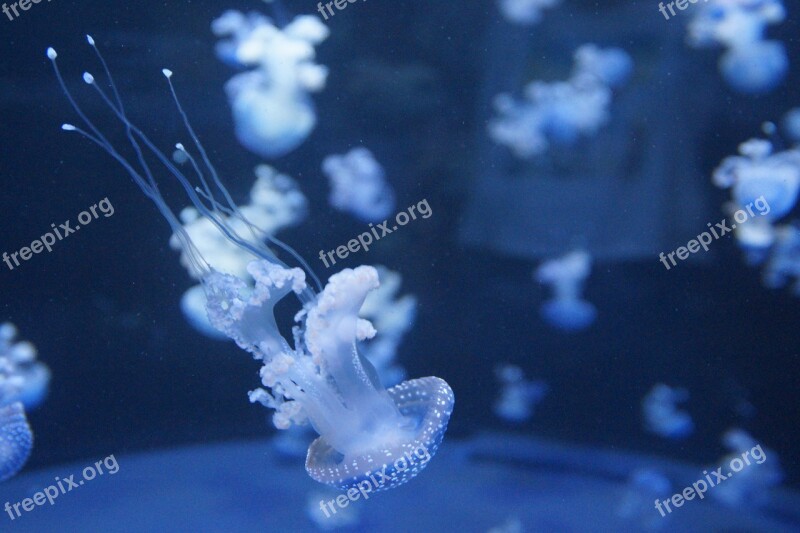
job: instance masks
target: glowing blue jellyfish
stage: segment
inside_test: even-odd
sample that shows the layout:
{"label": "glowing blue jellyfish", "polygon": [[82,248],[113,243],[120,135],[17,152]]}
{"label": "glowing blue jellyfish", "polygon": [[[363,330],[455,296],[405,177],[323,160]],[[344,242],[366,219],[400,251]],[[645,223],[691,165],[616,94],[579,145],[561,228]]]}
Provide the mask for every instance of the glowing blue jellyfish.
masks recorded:
{"label": "glowing blue jellyfish", "polygon": [[771,91],[782,81],[788,70],[788,60],[785,48],[781,42],[763,40],[766,26],[782,22],[785,18],[785,10],[780,0],[711,0],[697,6],[695,15],[688,27],[688,42],[695,47],[723,46],[728,48],[719,61],[719,69],[727,83],[734,89],[743,93],[758,94]]}
{"label": "glowing blue jellyfish", "polygon": [[329,201],[334,208],[350,213],[365,222],[381,222],[392,213],[395,207],[395,195],[385,176],[384,170],[367,148],[357,147],[342,155],[330,155],[323,160],[322,169],[328,178],[331,186]]}
{"label": "glowing blue jellyfish", "polygon": [[226,85],[225,89],[232,107],[237,137],[240,143],[249,150],[265,158],[275,158],[290,152],[305,140],[316,125],[316,114],[309,93],[323,90],[328,72],[326,67],[314,63],[315,47],[328,37],[330,31],[317,17],[308,15],[298,16],[282,29],[275,26],[269,18],[257,13],[245,15],[237,11],[228,11],[212,23],[213,34],[225,38],[217,46],[217,55],[226,62],[255,69],[235,75]]}
{"label": "glowing blue jellyfish", "polygon": [[772,142],[764,140],[752,139],[738,146],[740,155],[726,158],[715,170],[712,179],[719,188],[731,188],[733,200],[741,208],[758,208],[760,215],[772,221],[781,219],[793,209],[797,201],[800,190],[800,150],[792,149],[774,153]]}
{"label": "glowing blue jellyfish", "polygon": [[554,143],[570,145],[580,137],[595,135],[609,119],[609,107],[612,97],[612,89],[623,86],[632,72],[633,64],[629,54],[618,48],[601,49],[590,43],[579,48],[574,55],[574,64],[571,78],[564,82],[531,82],[524,90],[525,97],[519,100],[506,93],[498,94],[493,101],[497,116],[491,120],[488,126],[489,135],[494,142],[506,146],[518,157],[524,159],[543,154]]}
{"label": "glowing blue jellyfish", "polygon": [[725,447],[729,449],[731,453],[722,458],[717,464],[724,465],[732,469],[741,465],[738,472],[734,472],[709,492],[714,499],[730,507],[739,508],[743,507],[758,508],[767,505],[771,498],[770,491],[782,482],[784,476],[777,453],[769,448],[764,448],[748,433],[741,429],[736,428],[727,431],[723,436],[722,440]]}
{"label": "glowing blue jellyfish", "polygon": [[664,384],[659,383],[652,388],[642,400],[642,412],[646,430],[660,436],[672,439],[680,439],[688,437],[694,430],[694,425],[690,416],[687,412],[678,410],[676,404],[689,400],[689,394],[687,390],[682,388],[672,388]]}
{"label": "glowing blue jellyfish", "polygon": [[[454,394],[446,382],[434,376],[411,380],[385,390],[371,365],[357,350],[357,341],[365,339],[374,326],[357,315],[369,291],[380,286],[376,269],[365,266],[334,273],[323,290],[301,256],[270,235],[267,240],[291,254],[311,275],[320,293],[307,285],[305,271],[285,266],[263,243],[248,240],[231,221],[243,222],[248,234],[260,232],[231,199],[191,127],[173,89],[170,70],[163,71],[176,104],[204,167],[179,144],[197,175],[199,184],[196,188],[127,116],[118,92],[92,37],[87,38],[109,78],[112,96],[107,95],[88,72],[83,76],[125,127],[126,137],[136,152],[139,168],[121,155],[79,107],[63,81],[53,47],[46,50],[62,90],[87,129],[65,123],[61,129],[82,134],[118,161],[145,195],[153,201],[170,226],[193,269],[201,273],[210,323],[263,363],[260,380],[267,389],[251,391],[250,400],[275,409],[274,422],[280,427],[309,422],[320,436],[309,446],[305,469],[316,481],[345,490],[379,475],[383,482],[376,490],[392,489],[416,476],[428,461],[401,470],[397,463],[409,453],[424,449],[433,457],[441,443],[454,405]],[[203,257],[181,223],[161,196],[154,175],[142,156],[143,150],[157,159],[181,185],[199,213],[210,221],[229,239],[256,259],[246,267],[254,286],[239,277],[217,271]],[[296,315],[292,344],[280,334],[273,312],[275,304],[289,293],[294,293],[304,306]]]}
{"label": "glowing blue jellyfish", "polygon": [[783,126],[787,136],[793,143],[800,143],[800,108],[793,108],[786,113],[783,118]]}
{"label": "glowing blue jellyfish", "polygon": [[[292,179],[279,173],[269,165],[259,165],[255,170],[256,180],[251,190],[249,203],[238,208],[258,231],[251,233],[244,221],[225,215],[220,216],[251,244],[262,243],[282,229],[300,222],[307,212],[307,200]],[[248,278],[247,266],[252,260],[252,255],[227,239],[211,221],[194,208],[185,208],[180,214],[184,229],[199,252],[215,270],[242,278]],[[187,290],[181,300],[181,308],[189,323],[200,332],[212,338],[228,339],[208,322],[205,292],[201,284]],[[190,257],[182,252],[181,263],[188,271],[190,276],[197,280],[202,278],[203,272],[194,269]],[[170,244],[175,250],[182,251],[180,239],[173,234]]]}
{"label": "glowing blue jellyfish", "polygon": [[542,12],[546,9],[553,8],[559,5],[562,0],[498,0],[498,5],[502,14],[508,21],[516,24],[528,26],[536,24],[541,20]]}
{"label": "glowing blue jellyfish", "polygon": [[529,420],[532,416],[536,405],[542,400],[549,390],[547,384],[541,381],[530,381],[526,379],[523,370],[516,365],[505,364],[495,368],[495,374],[501,385],[501,394],[494,406],[494,413],[499,417],[509,422],[520,423]]}
{"label": "glowing blue jellyfish", "polygon": [[585,251],[574,251],[560,258],[547,261],[536,270],[534,278],[540,283],[550,285],[553,292],[553,298],[542,305],[540,311],[542,318],[550,325],[569,332],[581,330],[588,327],[594,322],[597,313],[595,307],[589,302],[583,299],[582,295],[584,284],[591,270],[591,257]]}
{"label": "glowing blue jellyfish", "polygon": [[26,417],[26,410],[34,409],[42,403],[47,393],[50,376],[50,371],[45,365],[36,361],[37,350],[29,341],[16,342],[17,330],[12,323],[2,323],[0,327],[0,481],[4,481],[17,473],[25,464],[32,450],[33,444],[33,435]]}

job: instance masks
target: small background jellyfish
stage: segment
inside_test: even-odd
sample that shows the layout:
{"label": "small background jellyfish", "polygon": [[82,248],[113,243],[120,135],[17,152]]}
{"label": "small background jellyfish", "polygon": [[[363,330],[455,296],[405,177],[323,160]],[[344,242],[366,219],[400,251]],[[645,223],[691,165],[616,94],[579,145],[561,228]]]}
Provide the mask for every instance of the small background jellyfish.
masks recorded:
{"label": "small background jellyfish", "polygon": [[499,417],[509,422],[516,423],[525,422],[531,418],[536,406],[548,392],[549,388],[543,381],[528,381],[520,367],[508,364],[495,367],[495,375],[501,385],[500,396],[494,405],[494,413]]}
{"label": "small background jellyfish", "polygon": [[676,404],[688,401],[689,397],[688,390],[681,388],[672,388],[664,384],[658,383],[645,396],[642,401],[642,414],[646,431],[664,437],[672,439],[682,439],[688,437],[694,430],[694,425],[688,412],[679,410]]}
{"label": "small background jellyfish", "polygon": [[559,5],[562,0],[498,0],[498,7],[505,18],[510,22],[521,25],[528,26],[536,24],[542,19],[542,12],[546,9],[553,8]]}
{"label": "small background jellyfish", "polygon": [[719,61],[719,69],[726,82],[734,89],[742,93],[757,94],[769,92],[779,85],[788,71],[788,59],[784,45],[778,41],[764,40],[764,34],[766,26],[782,22],[785,17],[785,10],[781,0],[765,0],[761,1],[741,0],[712,0],[696,5],[696,13],[688,27],[688,42],[693,48],[722,46],[727,47]]}
{"label": "small background jellyfish", "polygon": [[50,371],[46,366],[36,360],[37,350],[29,341],[16,341],[17,329],[12,323],[0,323],[0,482],[8,479],[17,473],[25,464],[32,450],[33,444],[33,434],[26,418],[26,412],[36,408],[43,402],[47,394],[50,377]]}
{"label": "small background jellyfish", "polygon": [[331,188],[329,202],[335,209],[347,212],[365,222],[381,222],[392,213],[395,207],[395,195],[385,176],[385,171],[367,148],[357,147],[342,155],[329,155],[322,161],[322,169],[328,178]]}
{"label": "small background jellyfish", "polygon": [[[737,211],[756,208],[755,214],[744,221],[739,217],[733,225],[737,243],[744,252],[746,261],[750,266],[763,266],[762,277],[764,285],[770,288],[784,287],[790,280],[797,279],[800,272],[800,236],[795,222],[778,223],[794,211],[800,192],[800,147],[796,146],[782,151],[775,151],[775,142],[762,139],[752,139],[739,145],[739,155],[727,157],[713,172],[712,181],[717,187],[731,190],[731,200],[725,209],[732,215]],[[771,123],[767,123],[764,130],[773,133],[776,129]],[[792,291],[800,296],[800,285],[795,282]]]}
{"label": "small background jellyfish", "polygon": [[308,15],[297,16],[283,28],[279,28],[267,17],[257,13],[244,14],[233,10],[227,11],[212,23],[213,34],[224,39],[217,45],[217,54],[224,62],[253,69],[236,75],[224,86],[232,108],[237,139],[245,148],[265,158],[277,158],[293,150],[305,140],[316,125],[316,113],[309,93],[323,90],[328,72],[327,68],[315,63],[315,47],[328,37],[330,31],[317,17]]}
{"label": "small background jellyfish", "polygon": [[[278,172],[268,165],[260,165],[255,168],[256,180],[250,191],[250,202],[240,207],[240,211],[259,232],[253,234],[243,220],[227,217],[227,223],[250,244],[262,243],[282,229],[300,223],[307,211],[307,200],[291,178]],[[218,271],[247,279],[247,266],[253,259],[249,252],[234,244],[207,218],[200,215],[197,209],[190,207],[181,212],[183,228],[204,258]],[[224,340],[228,338],[209,323],[206,310],[206,297],[202,285],[198,284],[187,290],[181,300],[181,308],[188,322],[200,332],[209,337]],[[181,262],[193,279],[201,280],[203,273],[198,272],[182,248],[178,235],[173,235],[170,241],[172,248],[182,252]]]}
{"label": "small background jellyfish", "polygon": [[657,513],[653,512],[653,504],[654,500],[663,498],[673,493],[672,484],[664,473],[654,468],[636,469],[629,477],[622,497],[616,509],[617,516],[628,520],[632,528],[641,528],[647,531],[658,530],[665,526],[664,517]]}
{"label": "small background jellyfish", "polygon": [[579,250],[567,254],[559,258],[544,262],[534,273],[534,279],[540,283],[551,286],[552,298],[544,303],[540,308],[540,315],[550,325],[564,331],[571,332],[582,330],[588,327],[594,322],[597,313],[594,306],[583,298],[584,284],[591,271],[591,258],[588,253]]}
{"label": "small background jellyfish", "polygon": [[577,48],[573,59],[574,63],[571,77],[566,82],[551,82],[533,81],[525,87],[523,100],[518,100],[506,93],[497,94],[493,102],[498,116],[491,120],[488,127],[489,135],[496,143],[509,147],[516,156],[523,159],[539,155],[547,151],[552,143],[571,145],[581,136],[593,136],[609,119],[609,108],[612,97],[612,89],[622,87],[630,75],[633,67],[632,59],[624,50],[617,48],[601,49],[590,43]]}
{"label": "small background jellyfish", "polygon": [[[784,476],[777,453],[769,448],[763,448],[749,433],[742,429],[737,428],[726,431],[721,440],[730,453],[718,461],[717,465],[723,465],[728,469],[732,459],[737,458],[741,461],[743,452],[750,452],[758,446],[760,453],[754,451],[759,457],[748,454],[749,464],[744,463],[742,469],[730,476],[711,491],[711,496],[718,501],[730,507],[743,507],[758,508],[767,504],[771,499],[771,489],[779,485],[783,481]],[[722,473],[727,475],[730,471],[726,470]]]}

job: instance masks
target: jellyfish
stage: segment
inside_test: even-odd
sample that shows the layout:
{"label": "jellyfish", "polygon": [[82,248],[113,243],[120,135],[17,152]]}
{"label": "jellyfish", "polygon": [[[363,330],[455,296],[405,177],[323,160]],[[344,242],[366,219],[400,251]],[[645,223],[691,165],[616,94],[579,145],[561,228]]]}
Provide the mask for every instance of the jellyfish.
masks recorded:
{"label": "jellyfish", "polygon": [[678,410],[676,404],[689,400],[689,394],[687,390],[682,388],[672,388],[667,385],[659,383],[654,386],[642,400],[642,411],[646,430],[660,436],[672,439],[681,439],[689,436],[694,430],[694,425],[690,416],[687,412]]}
{"label": "jellyfish", "polygon": [[306,15],[296,17],[282,29],[275,26],[269,18],[257,13],[245,15],[237,11],[227,11],[212,23],[213,34],[224,39],[217,44],[217,55],[225,62],[253,69],[237,74],[227,82],[225,89],[232,108],[237,139],[245,148],[265,158],[276,158],[292,151],[306,139],[316,125],[316,113],[309,93],[323,90],[328,72],[327,68],[315,63],[315,47],[328,37],[330,31],[316,16]]}
{"label": "jellyfish", "polygon": [[518,100],[507,93],[501,93],[494,98],[493,104],[497,116],[491,119],[488,126],[489,135],[495,143],[506,146],[519,158],[525,159],[542,154],[548,150],[553,143],[567,145],[575,143],[580,136],[594,136],[608,120],[613,88],[618,88],[624,85],[632,71],[632,60],[626,52],[618,48],[601,49],[590,43],[576,49],[572,74],[569,80],[561,82],[551,82],[533,81],[526,86],[523,99]]}
{"label": "jellyfish", "polygon": [[[332,274],[324,288],[304,260],[293,249],[270,235],[268,241],[291,255],[303,268],[286,266],[265,244],[248,240],[246,236],[259,230],[232,200],[190,124],[178,98],[168,68],[162,71],[200,162],[181,144],[176,145],[193,167],[197,181],[195,186],[135,124],[131,123],[107,65],[90,35],[86,39],[99,59],[112,90],[109,96],[90,73],[84,73],[83,80],[95,91],[125,128],[125,136],[137,155],[137,162],[127,161],[81,109],[65,83],[57,63],[57,52],[51,47],[46,52],[61,88],[83,125],[62,124],[63,131],[77,133],[102,148],[121,165],[144,194],[154,202],[181,245],[183,255],[200,276],[207,300],[207,310],[210,323],[263,363],[260,374],[263,387],[249,392],[250,401],[275,410],[273,421],[279,429],[309,422],[319,436],[309,447],[306,462],[307,473],[318,482],[345,490],[379,477],[380,483],[374,490],[386,490],[401,485],[420,473],[428,461],[409,467],[408,461],[398,464],[410,452],[424,448],[431,458],[440,447],[454,406],[454,392],[444,380],[436,377],[413,378],[388,389],[382,386],[371,364],[358,352],[357,341],[367,338],[374,326],[357,315],[368,293],[380,286],[377,269],[365,265]],[[143,161],[145,152],[155,158],[181,186],[199,213],[211,221],[229,240],[254,256],[246,269],[254,285],[235,275],[217,271],[204,257],[161,194],[151,167]],[[292,292],[302,305],[296,315],[291,342],[280,334],[273,310],[277,302]],[[241,221],[246,231],[241,233],[232,220]]]}
{"label": "jellyfish", "polygon": [[784,116],[782,121],[784,130],[788,138],[795,143],[800,143],[800,107],[796,107],[788,111]]}
{"label": "jellyfish", "polygon": [[533,414],[534,408],[544,397],[550,388],[543,381],[528,381],[525,377],[523,370],[516,365],[504,364],[495,368],[495,374],[502,387],[500,397],[494,405],[494,413],[499,417],[509,422],[520,423],[529,420]]}
{"label": "jellyfish", "polygon": [[402,282],[401,275],[382,266],[376,266],[382,286],[368,294],[359,313],[360,317],[370,321],[375,326],[376,332],[375,336],[362,342],[360,346],[363,354],[374,366],[382,384],[387,387],[395,385],[403,381],[406,376],[406,370],[395,362],[399,346],[405,335],[414,325],[417,299],[412,295],[398,296]]}
{"label": "jellyfish", "polygon": [[381,222],[395,209],[395,197],[394,192],[386,180],[384,170],[367,148],[357,147],[342,155],[329,155],[322,161],[322,169],[328,178],[331,188],[329,202],[335,209],[348,212],[364,222]]}
{"label": "jellyfish", "polygon": [[[307,211],[307,200],[291,178],[278,172],[269,165],[260,165],[255,168],[256,180],[250,192],[250,202],[239,209],[257,229],[257,233],[249,233],[244,221],[227,216],[227,222],[231,225],[251,243],[262,242],[282,229],[300,223]],[[226,238],[209,219],[202,216],[197,209],[189,207],[184,209],[180,214],[184,229],[201,254],[216,270],[247,279],[247,265],[253,257]],[[201,285],[195,285],[186,291],[181,300],[181,308],[188,322],[198,331],[209,337],[224,340],[228,338],[208,322],[205,293]],[[183,253],[180,261],[187,269],[190,276],[198,281],[203,273],[193,269],[191,259]],[[169,244],[176,250],[182,250],[180,240],[174,234]]]}
{"label": "jellyfish", "polygon": [[739,508],[744,506],[754,508],[762,507],[770,501],[770,490],[782,483],[784,476],[777,453],[772,449],[764,448],[745,430],[738,428],[729,429],[723,436],[722,443],[731,451],[717,463],[725,468],[726,479],[714,487],[710,493],[713,498],[727,506]]}
{"label": "jellyfish", "polygon": [[712,0],[697,7],[696,14],[689,23],[687,40],[692,47],[706,47],[722,46],[726,48],[719,62],[719,69],[725,80],[735,91],[748,94],[761,94],[773,90],[784,78],[788,70],[788,59],[784,45],[777,41],[763,40],[766,26],[782,22],[785,18],[785,11],[781,0],[752,1],[748,0]]}
{"label": "jellyfish", "polygon": [[557,7],[562,0],[498,0],[498,5],[501,12],[508,21],[519,25],[530,26],[536,24],[541,20],[542,12],[546,9]]}
{"label": "jellyfish", "polygon": [[582,298],[583,286],[591,270],[591,257],[585,251],[579,250],[568,253],[562,257],[544,262],[534,273],[534,278],[540,283],[550,285],[553,293],[553,298],[542,305],[540,311],[542,318],[550,325],[568,332],[578,331],[587,328],[594,322],[597,313],[595,307],[589,302]]}
{"label": "jellyfish", "polygon": [[739,146],[739,155],[725,158],[713,173],[712,180],[719,188],[731,188],[733,201],[741,208],[756,207],[760,215],[771,221],[779,220],[788,214],[795,206],[800,190],[800,149],[791,149],[775,153],[772,142],[761,139],[752,139]]}
{"label": "jellyfish", "polygon": [[18,331],[12,323],[2,323],[0,327],[0,482],[12,477],[23,467],[31,453],[33,445],[33,434],[26,417],[26,411],[38,407],[46,396],[51,372],[45,365],[36,361],[37,349],[28,341],[15,341]]}

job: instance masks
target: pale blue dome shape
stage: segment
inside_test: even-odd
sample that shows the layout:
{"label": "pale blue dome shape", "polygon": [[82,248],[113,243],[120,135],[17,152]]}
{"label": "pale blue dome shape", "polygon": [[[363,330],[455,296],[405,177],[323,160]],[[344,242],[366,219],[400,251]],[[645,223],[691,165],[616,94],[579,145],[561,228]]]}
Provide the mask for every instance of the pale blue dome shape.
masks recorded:
{"label": "pale blue dome shape", "polygon": [[[369,452],[343,455],[329,445],[323,436],[316,439],[309,448],[306,463],[306,469],[310,476],[317,481],[344,490],[356,487],[366,480],[375,485],[370,488],[374,492],[394,488],[409,481],[423,470],[440,446],[454,406],[454,396],[452,390],[444,380],[433,376],[406,381],[387,390],[392,400],[413,429],[414,436],[384,443]],[[422,449],[428,453],[427,459],[422,459],[417,452]],[[399,463],[404,457],[412,459]]]}
{"label": "pale blue dome shape", "polygon": [[[368,292],[379,285],[377,270],[366,265],[332,274],[324,290],[305,260],[294,250],[272,236],[266,238],[293,256],[304,269],[286,267],[265,244],[244,240],[227,221],[228,217],[238,218],[253,232],[259,231],[243,215],[224,186],[190,124],[173,88],[171,70],[162,70],[175,103],[204,167],[180,143],[175,146],[189,161],[201,186],[196,187],[152,141],[128,118],[115,83],[92,37],[87,37],[106,73],[112,93],[110,98],[88,72],[83,75],[84,82],[92,87],[125,127],[126,136],[137,156],[135,163],[125,159],[78,106],[58,69],[56,50],[48,47],[47,54],[63,92],[88,131],[70,124],[61,125],[64,131],[76,132],[98,145],[121,164],[144,194],[151,199],[171,227],[194,271],[202,273],[211,323],[263,362],[262,383],[273,390],[270,396],[263,388],[250,393],[251,400],[273,407],[284,422],[299,422],[294,417],[304,413],[321,436],[310,448],[307,460],[309,474],[320,482],[346,487],[374,472],[374,466],[364,461],[394,459],[392,473],[409,472],[374,489],[392,488],[418,474],[439,446],[453,408],[454,396],[446,381],[433,377],[407,381],[387,391],[380,383],[374,368],[356,349],[356,338],[365,336],[366,328],[357,314]],[[181,223],[161,195],[153,172],[145,161],[144,152],[157,159],[180,185],[200,214],[210,220],[228,240],[255,256],[247,269],[257,285],[250,289],[242,279],[215,271],[200,254]],[[294,319],[302,325],[293,329],[294,349],[280,334],[272,311],[275,304],[292,291],[304,306]],[[410,450],[417,457],[421,448],[426,454],[407,468],[399,468]],[[324,447],[330,441],[350,463],[344,465]],[[305,284],[306,273],[311,276],[320,294]]]}
{"label": "pale blue dome shape", "polygon": [[597,313],[595,306],[586,300],[574,299],[560,299],[556,298],[545,302],[540,309],[540,313],[543,319],[550,325],[569,332],[578,331],[588,328],[596,319]]}
{"label": "pale blue dome shape", "polygon": [[789,67],[786,51],[782,43],[775,41],[758,41],[730,49],[720,58],[719,67],[721,73],[729,85],[738,92],[750,94],[761,94],[769,92],[776,88],[783,80]]}
{"label": "pale blue dome shape", "polygon": [[[759,177],[750,177],[738,180],[732,190],[735,201],[742,209],[749,204],[755,204],[756,200],[764,198],[758,205],[763,205],[763,201],[767,201],[770,210],[762,215],[771,220],[779,220],[790,212],[796,204],[800,190],[800,177],[797,169],[778,166],[766,166],[758,171]],[[759,216],[759,211],[755,211],[755,216]]]}
{"label": "pale blue dome shape", "polygon": [[22,403],[17,402],[0,407],[0,483],[14,476],[23,467],[31,453],[33,445],[33,435],[27,420]]}

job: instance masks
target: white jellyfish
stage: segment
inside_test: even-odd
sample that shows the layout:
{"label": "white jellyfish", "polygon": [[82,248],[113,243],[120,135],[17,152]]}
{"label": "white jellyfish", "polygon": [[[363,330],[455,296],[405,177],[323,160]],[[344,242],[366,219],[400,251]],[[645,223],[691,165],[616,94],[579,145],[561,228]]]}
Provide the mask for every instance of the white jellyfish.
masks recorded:
{"label": "white jellyfish", "polygon": [[212,23],[213,34],[224,38],[217,46],[218,56],[225,61],[254,69],[236,75],[226,84],[225,89],[232,107],[237,139],[247,149],[265,158],[279,157],[293,150],[305,140],[316,125],[316,113],[309,93],[324,89],[328,73],[327,68],[315,63],[315,47],[328,37],[330,31],[317,17],[309,15],[298,16],[282,29],[275,26],[269,18],[257,13],[246,15],[236,11],[228,11]]}
{"label": "white jellyfish", "polygon": [[530,419],[537,404],[542,400],[549,390],[547,384],[541,381],[530,381],[526,379],[523,371],[519,366],[504,364],[495,368],[496,379],[501,383],[500,397],[494,405],[494,413],[499,417],[509,422],[516,423],[524,422]]}
{"label": "white jellyfish", "polygon": [[543,154],[553,143],[569,145],[575,142],[580,136],[594,136],[610,117],[608,109],[612,99],[612,89],[621,87],[628,80],[633,68],[632,60],[626,52],[618,48],[601,49],[593,44],[582,45],[575,53],[572,74],[569,80],[561,82],[533,81],[526,86],[523,99],[519,100],[504,92],[496,96],[493,103],[497,116],[491,119],[488,126],[489,137],[495,142],[508,147],[515,156],[524,159]]}
{"label": "white jellyfish", "polygon": [[772,142],[760,139],[752,139],[738,146],[740,155],[728,157],[715,169],[712,180],[719,188],[731,188],[732,198],[740,208],[755,207],[759,215],[772,221],[781,219],[793,209],[797,201],[800,190],[800,150],[792,149],[774,153]]}
{"label": "white jellyfish", "polygon": [[395,209],[395,198],[394,191],[386,180],[385,171],[367,148],[357,147],[342,155],[329,155],[322,161],[322,169],[328,178],[331,190],[328,202],[336,209],[350,213],[364,222],[381,222]]}
{"label": "white jellyfish", "polygon": [[542,12],[546,9],[554,8],[560,4],[561,0],[498,0],[498,7],[505,18],[510,22],[521,25],[528,26],[536,24],[541,20]]}
{"label": "white jellyfish", "polygon": [[719,461],[718,465],[723,466],[723,473],[726,477],[723,482],[719,482],[710,493],[713,498],[729,507],[740,508],[744,507],[757,508],[769,503],[770,498],[770,490],[780,484],[784,478],[777,452],[768,448],[764,448],[747,432],[738,428],[729,430],[723,435],[722,442],[731,452]]}
{"label": "white jellyfish", "polygon": [[788,59],[784,45],[780,42],[763,40],[766,26],[782,22],[785,18],[785,11],[781,0],[711,0],[697,6],[695,15],[688,26],[688,43],[695,47],[705,47],[722,46],[727,49],[719,61],[719,69],[727,83],[734,89],[742,93],[757,94],[768,92],[775,88],[784,78],[788,70]]}
{"label": "white jellyfish", "polygon": [[534,273],[534,278],[540,283],[550,285],[553,295],[552,299],[545,302],[540,309],[541,316],[550,325],[569,332],[581,330],[588,327],[594,322],[597,313],[594,305],[584,299],[582,295],[585,282],[591,272],[591,257],[586,251],[578,250],[567,254],[562,257],[544,262]]}
{"label": "white jellyfish", "polygon": [[667,385],[659,383],[654,386],[642,400],[642,412],[646,430],[660,436],[672,439],[681,439],[689,436],[694,430],[694,424],[689,413],[677,409],[677,404],[685,402],[690,398],[687,390],[682,388],[672,388]]}
{"label": "white jellyfish", "polygon": [[359,347],[366,358],[372,363],[383,385],[389,387],[399,383],[406,378],[405,368],[396,364],[397,351],[404,336],[413,326],[416,314],[416,298],[412,295],[399,296],[402,279],[401,275],[382,266],[376,266],[381,283],[379,288],[369,293],[359,313],[360,317],[370,321],[374,326],[377,332],[373,338],[361,342]]}
{"label": "white jellyfish", "polygon": [[45,365],[36,361],[37,351],[31,342],[15,340],[17,336],[17,329],[12,323],[2,323],[0,327],[0,482],[10,478],[24,466],[32,450],[33,444],[33,434],[26,417],[26,411],[36,408],[42,403],[47,394],[50,377],[50,371]]}
{"label": "white jellyfish", "polygon": [[[187,131],[202,159],[203,168],[187,153],[201,186],[196,188],[134,123],[129,121],[112,78],[107,81],[114,91],[110,98],[90,75],[83,78],[99,94],[124,126],[132,146],[157,158],[184,190],[200,214],[209,219],[227,238],[252,254],[254,260],[246,267],[254,286],[239,277],[217,271],[204,258],[177,217],[161,195],[149,166],[125,160],[80,108],[61,77],[54,48],[46,52],[63,92],[89,131],[67,123],[61,127],[66,131],[79,133],[118,160],[145,195],[152,200],[171,227],[193,269],[201,273],[210,323],[263,363],[260,375],[264,387],[250,392],[250,400],[276,410],[272,420],[281,428],[308,421],[320,436],[309,447],[305,469],[315,481],[347,490],[380,475],[382,482],[375,490],[391,489],[417,476],[429,460],[399,469],[399,459],[422,448],[430,459],[440,447],[454,404],[454,393],[446,382],[436,376],[410,380],[386,390],[380,382],[371,364],[358,352],[357,343],[374,333],[373,325],[357,316],[368,292],[380,286],[377,270],[366,265],[332,274],[324,290],[304,259],[293,250],[273,237],[269,241],[279,245],[307,270],[287,267],[263,243],[247,241],[247,235],[258,231],[232,200],[186,119]],[[289,293],[295,294],[303,306],[296,315],[291,342],[280,335],[273,309]],[[180,114],[185,117],[171,81],[172,71],[163,71]],[[244,235],[239,233],[231,220],[242,220],[247,228]],[[306,284],[306,271],[317,289]],[[89,43],[102,60],[90,36]]]}
{"label": "white jellyfish", "polygon": [[[279,231],[300,222],[307,212],[307,200],[293,180],[267,165],[259,165],[255,170],[256,180],[250,192],[250,202],[238,208],[246,219],[240,219],[227,215],[220,215],[249,243],[254,245],[269,239]],[[247,264],[252,261],[252,255],[230,241],[210,219],[202,216],[196,208],[187,208],[180,212],[184,230],[189,236],[199,252],[215,270],[247,279]],[[189,323],[200,332],[212,338],[227,339],[227,337],[212,326],[207,319],[205,293],[201,285],[195,285],[185,292],[181,301],[181,308]],[[201,279],[202,273],[193,269],[190,257],[182,252],[181,262],[187,269],[190,276],[197,280]],[[181,240],[174,234],[169,243],[175,250],[182,251]],[[249,223],[256,231],[250,231]]]}

